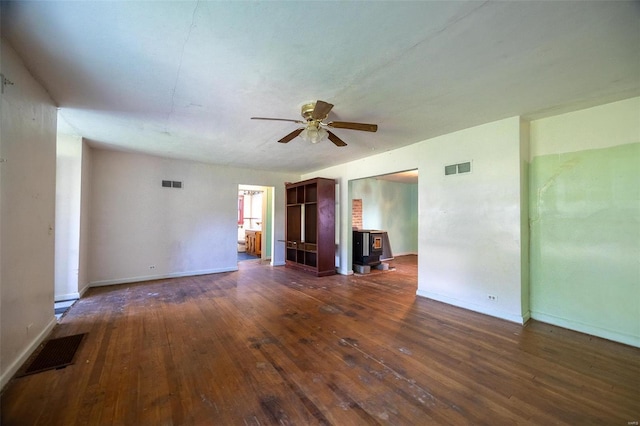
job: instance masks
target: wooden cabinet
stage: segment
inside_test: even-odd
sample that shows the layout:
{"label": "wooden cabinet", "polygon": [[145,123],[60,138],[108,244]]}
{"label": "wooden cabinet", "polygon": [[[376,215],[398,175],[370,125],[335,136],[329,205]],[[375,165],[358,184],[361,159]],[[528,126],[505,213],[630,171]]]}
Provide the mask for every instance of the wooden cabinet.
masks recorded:
{"label": "wooden cabinet", "polygon": [[325,276],[335,274],[335,183],[334,179],[318,178],[286,184],[286,227],[285,231],[286,249],[286,266],[303,270],[318,276]]}
{"label": "wooden cabinet", "polygon": [[246,253],[257,256],[261,256],[261,231],[247,230],[245,232],[245,237]]}

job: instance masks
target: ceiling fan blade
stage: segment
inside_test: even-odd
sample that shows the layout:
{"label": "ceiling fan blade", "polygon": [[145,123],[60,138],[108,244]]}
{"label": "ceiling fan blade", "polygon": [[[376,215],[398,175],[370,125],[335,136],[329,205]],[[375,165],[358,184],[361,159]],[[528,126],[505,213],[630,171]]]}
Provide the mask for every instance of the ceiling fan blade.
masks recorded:
{"label": "ceiling fan blade", "polygon": [[327,126],[334,128],[339,128],[355,130],[374,132],[376,132],[378,127],[376,124],[368,124],[362,123],[346,122],[339,121],[327,123]]}
{"label": "ceiling fan blade", "polygon": [[327,131],[328,135],[328,139],[332,142],[338,147],[347,146],[347,144],[343,141],[340,138],[330,131]]}
{"label": "ceiling fan blade", "polygon": [[278,142],[283,143],[287,143],[299,135],[304,129],[305,128],[301,128],[295,130],[278,141]]}
{"label": "ceiling fan blade", "polygon": [[312,113],[312,118],[315,120],[321,120],[325,119],[333,107],[334,105],[317,99],[314,109]]}
{"label": "ceiling fan blade", "polygon": [[281,121],[295,122],[296,123],[305,124],[305,122],[300,120],[290,119],[275,118],[259,117],[251,117],[251,119],[262,120]]}

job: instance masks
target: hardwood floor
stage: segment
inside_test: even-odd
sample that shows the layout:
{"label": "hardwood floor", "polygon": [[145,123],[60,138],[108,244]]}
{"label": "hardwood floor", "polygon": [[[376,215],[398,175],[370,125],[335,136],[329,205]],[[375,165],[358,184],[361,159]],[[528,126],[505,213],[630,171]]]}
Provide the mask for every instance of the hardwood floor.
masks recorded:
{"label": "hardwood floor", "polygon": [[90,289],[67,313],[52,333],[52,337],[88,332],[73,366],[11,380],[1,397],[1,425],[148,425],[383,424],[404,425],[427,424],[609,424],[627,425],[640,420],[640,349],[634,348],[533,321],[525,327],[416,296],[416,257],[408,256],[393,260],[394,271],[380,271],[367,275],[315,277],[281,267],[274,268],[255,262],[241,262],[237,272]]}

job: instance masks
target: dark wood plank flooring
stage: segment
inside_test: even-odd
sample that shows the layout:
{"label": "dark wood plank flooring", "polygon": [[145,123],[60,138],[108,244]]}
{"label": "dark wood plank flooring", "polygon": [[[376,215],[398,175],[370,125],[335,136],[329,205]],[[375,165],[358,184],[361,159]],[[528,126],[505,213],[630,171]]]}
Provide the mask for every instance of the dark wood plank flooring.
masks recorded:
{"label": "dark wood plank flooring", "polygon": [[568,424],[632,424],[640,419],[640,349],[532,321],[525,327],[416,296],[416,256],[403,256],[390,263],[396,270],[369,274],[318,278],[282,267],[273,268],[258,262],[242,262],[237,272],[90,289],[83,298],[73,306],[52,333],[52,337],[88,333],[73,366],[14,379],[4,389],[1,400],[1,425],[150,425],[381,424],[404,425],[429,424]]}

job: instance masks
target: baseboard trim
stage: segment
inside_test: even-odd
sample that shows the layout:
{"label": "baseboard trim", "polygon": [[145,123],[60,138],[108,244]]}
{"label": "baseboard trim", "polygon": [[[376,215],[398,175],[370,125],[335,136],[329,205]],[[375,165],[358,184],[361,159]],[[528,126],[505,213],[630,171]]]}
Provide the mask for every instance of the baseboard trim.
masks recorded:
{"label": "baseboard trim", "polygon": [[525,324],[528,319],[528,313],[524,315],[516,315],[502,311],[493,309],[489,309],[483,306],[456,299],[426,291],[418,289],[416,293],[419,296],[431,299],[451,305],[469,310],[494,317],[502,319],[522,325]]}
{"label": "baseboard trim", "polygon": [[350,276],[348,275],[353,275],[354,273],[352,269],[346,269],[348,270],[337,268],[336,271],[338,274],[343,275]]}
{"label": "baseboard trim", "polygon": [[67,293],[69,294],[58,295],[54,297],[54,302],[61,302],[80,299],[84,293],[88,290],[89,286],[90,285],[85,285],[81,290],[80,288],[79,292]]}
{"label": "baseboard trim", "polygon": [[81,290],[80,288],[79,294],[79,298],[83,298],[82,297],[86,291],[90,288],[89,284],[86,284]]}
{"label": "baseboard trim", "polygon": [[535,320],[575,331],[597,337],[636,347],[640,347],[640,336],[636,336],[615,331],[573,320],[539,312],[533,311],[531,313],[531,318]]}
{"label": "baseboard trim", "polygon": [[0,389],[4,389],[5,385],[12,379],[15,374],[37,348],[47,337],[51,332],[57,323],[57,319],[54,315],[48,324],[20,354],[8,367],[2,374],[0,377]]}
{"label": "baseboard trim", "polygon": [[78,292],[74,292],[76,293],[71,293],[60,295],[55,296],[54,298],[54,302],[61,302],[73,300],[76,300],[80,298],[80,293]]}
{"label": "baseboard trim", "polygon": [[205,270],[194,271],[157,275],[122,278],[121,279],[105,280],[90,282],[88,287],[97,287],[131,283],[156,280],[164,279],[185,277],[220,273],[237,271],[238,269],[237,264],[236,266],[227,268],[221,268]]}

